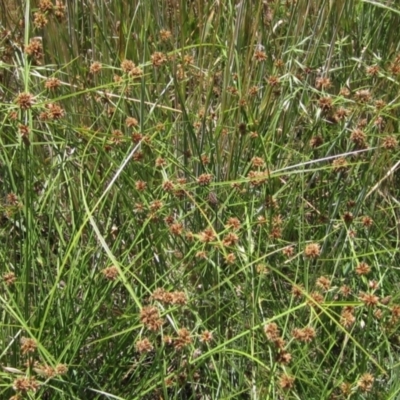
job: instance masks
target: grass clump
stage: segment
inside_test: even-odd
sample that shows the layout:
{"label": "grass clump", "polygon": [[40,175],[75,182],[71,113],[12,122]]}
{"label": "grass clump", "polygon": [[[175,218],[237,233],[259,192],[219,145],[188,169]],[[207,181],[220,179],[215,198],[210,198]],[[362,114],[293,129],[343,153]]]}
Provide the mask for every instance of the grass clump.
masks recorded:
{"label": "grass clump", "polygon": [[346,399],[350,398],[393,399],[398,397],[400,307],[398,262],[399,226],[398,156],[400,51],[395,35],[400,13],[394,2],[313,0],[248,2],[156,1],[130,2],[26,0],[20,7],[9,1],[1,19],[0,63],[1,278],[1,399],[231,399]]}

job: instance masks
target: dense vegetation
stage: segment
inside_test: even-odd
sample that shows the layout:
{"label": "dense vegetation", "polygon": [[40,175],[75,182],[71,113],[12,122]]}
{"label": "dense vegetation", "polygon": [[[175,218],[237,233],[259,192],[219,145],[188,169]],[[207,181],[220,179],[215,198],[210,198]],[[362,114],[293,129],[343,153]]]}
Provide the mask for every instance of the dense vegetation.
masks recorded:
{"label": "dense vegetation", "polygon": [[400,6],[391,0],[267,0],[263,1],[147,0],[24,0],[2,0],[0,48],[0,258],[1,262],[0,399],[397,399],[400,395],[400,313],[399,272],[400,210],[399,170]]}

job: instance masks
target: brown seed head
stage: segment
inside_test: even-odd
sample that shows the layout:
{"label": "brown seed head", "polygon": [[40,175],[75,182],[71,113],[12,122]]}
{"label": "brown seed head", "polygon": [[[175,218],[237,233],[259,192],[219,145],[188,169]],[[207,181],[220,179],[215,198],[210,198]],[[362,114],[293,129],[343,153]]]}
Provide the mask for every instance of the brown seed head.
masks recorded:
{"label": "brown seed head", "polygon": [[102,64],[101,63],[96,61],[97,62],[93,62],[90,67],[90,73],[92,74],[96,74],[100,72],[102,68]]}
{"label": "brown seed head", "polygon": [[28,93],[20,93],[17,97],[15,101],[16,103],[21,109],[26,110],[31,108],[34,103],[34,97],[32,94]]}
{"label": "brown seed head", "polygon": [[185,347],[191,344],[192,340],[190,334],[190,333],[186,328],[182,328],[178,330],[178,338],[175,339],[173,343],[175,348],[175,349],[180,350]]}
{"label": "brown seed head", "polygon": [[118,276],[119,272],[118,273],[118,268],[115,266],[109,266],[111,267],[107,267],[101,271],[104,276],[106,279],[111,281],[115,280]]}
{"label": "brown seed head", "polygon": [[159,67],[166,63],[167,62],[167,58],[166,55],[160,52],[156,52],[151,55],[151,61],[153,66],[155,67]]}
{"label": "brown seed head", "polygon": [[373,375],[369,373],[364,373],[360,378],[357,383],[357,385],[362,392],[368,392],[372,390],[374,379]]}
{"label": "brown seed head", "polygon": [[307,258],[310,258],[315,259],[319,257],[320,253],[320,245],[316,243],[311,243],[307,245],[304,251],[304,253]]}
{"label": "brown seed head", "polygon": [[155,331],[159,330],[162,326],[164,322],[164,321],[160,318],[159,311],[156,307],[152,306],[147,306],[143,307],[140,313],[140,320],[142,324],[146,326],[149,330]]}
{"label": "brown seed head", "polygon": [[24,355],[35,352],[36,348],[37,348],[37,344],[36,340],[30,338],[26,338],[24,336],[21,340],[21,351]]}
{"label": "brown seed head", "polygon": [[355,269],[356,274],[360,276],[369,274],[371,270],[371,268],[367,263],[363,262],[359,263]]}
{"label": "brown seed head", "polygon": [[14,273],[12,272],[8,272],[4,274],[3,273],[2,278],[3,280],[7,286],[12,286],[16,280],[16,277]]}
{"label": "brown seed head", "polygon": [[138,352],[141,353],[147,353],[152,351],[154,347],[153,346],[148,338],[143,338],[145,339],[139,340],[135,343],[135,347]]}
{"label": "brown seed head", "polygon": [[295,378],[284,373],[284,374],[281,375],[279,379],[279,385],[282,389],[286,390],[290,390],[294,386]]}
{"label": "brown seed head", "polygon": [[205,174],[201,174],[197,179],[197,183],[201,186],[205,186],[209,185],[213,178],[214,177],[210,174],[204,173]]}

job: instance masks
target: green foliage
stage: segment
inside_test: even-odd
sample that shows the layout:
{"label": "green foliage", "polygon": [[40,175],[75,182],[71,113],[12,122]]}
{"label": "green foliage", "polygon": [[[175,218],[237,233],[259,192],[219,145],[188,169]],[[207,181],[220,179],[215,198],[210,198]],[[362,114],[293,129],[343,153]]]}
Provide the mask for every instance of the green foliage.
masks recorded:
{"label": "green foliage", "polygon": [[18,399],[396,399],[399,395],[399,253],[399,98],[400,52],[397,31],[400,20],[400,9],[393,1],[298,0],[234,1],[170,0],[121,1],[85,0],[24,2],[21,7],[5,0],[0,43],[0,258],[1,262],[0,397]]}

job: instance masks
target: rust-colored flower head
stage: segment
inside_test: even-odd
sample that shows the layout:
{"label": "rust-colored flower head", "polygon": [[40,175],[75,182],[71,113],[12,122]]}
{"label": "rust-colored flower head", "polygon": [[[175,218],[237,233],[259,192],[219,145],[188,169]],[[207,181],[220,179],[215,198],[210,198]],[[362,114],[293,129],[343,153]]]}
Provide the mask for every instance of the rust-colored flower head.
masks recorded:
{"label": "rust-colored flower head", "polygon": [[206,228],[205,230],[199,233],[199,240],[204,243],[208,243],[213,241],[216,239],[216,235],[213,229],[211,228]]}
{"label": "rust-colored flower head", "polygon": [[213,178],[214,177],[210,174],[204,173],[205,174],[201,174],[197,179],[197,183],[201,186],[208,186],[212,180]]}
{"label": "rust-colored flower head", "polygon": [[366,74],[370,76],[377,76],[379,72],[379,66],[375,65],[374,66],[370,66],[366,67]]}
{"label": "rust-colored flower head", "polygon": [[57,375],[64,375],[68,372],[68,368],[67,365],[63,364],[58,364],[57,366],[56,364],[55,371]]}
{"label": "rust-colored flower head", "polygon": [[260,157],[254,157],[251,159],[251,163],[254,168],[264,168],[265,166],[265,161]]}
{"label": "rust-colored flower head", "polygon": [[332,109],[333,104],[332,102],[332,98],[329,96],[325,96],[327,97],[321,97],[318,102],[319,107],[324,111],[328,111]]}
{"label": "rust-colored flower head", "polygon": [[133,61],[125,59],[121,63],[121,68],[123,72],[127,74],[129,73],[136,67]]}
{"label": "rust-colored flower head", "polygon": [[233,246],[239,241],[239,237],[235,233],[231,232],[226,235],[225,236],[222,241],[222,244],[227,247]]}
{"label": "rust-colored flower head", "polygon": [[351,289],[348,285],[344,285],[340,287],[340,293],[341,293],[343,297],[347,298],[351,293]]}
{"label": "rust-colored flower head", "polygon": [[35,352],[37,347],[37,343],[36,340],[30,338],[26,338],[24,336],[21,340],[21,351],[23,355],[29,354]]}
{"label": "rust-colored flower head", "polygon": [[251,186],[256,187],[258,187],[266,183],[270,176],[269,170],[266,170],[262,171],[250,171],[247,176],[249,180]]}
{"label": "rust-colored flower head", "polygon": [[371,270],[371,268],[367,263],[363,262],[360,262],[355,269],[356,274],[360,276],[369,274]]}
{"label": "rust-colored flower head", "polygon": [[310,298],[307,302],[310,306],[315,307],[317,307],[317,305],[323,303],[324,299],[323,295],[321,293],[317,292],[313,292],[311,293],[310,294]]}
{"label": "rust-colored flower head", "polygon": [[168,61],[166,55],[160,52],[156,52],[151,55],[151,61],[153,66],[156,67],[160,67]]}
{"label": "rust-colored flower head", "polygon": [[229,217],[231,218],[228,218],[227,222],[224,227],[235,230],[239,230],[241,226],[240,220],[238,218],[234,217]]}
{"label": "rust-colored flower head", "polygon": [[173,343],[175,348],[175,349],[180,350],[192,343],[191,335],[190,334],[189,330],[185,328],[182,328],[178,330],[178,337],[174,339]]}
{"label": "rust-colored flower head", "polygon": [[64,18],[66,14],[66,7],[60,0],[56,0],[55,6],[54,9],[54,14],[58,21],[61,22]]}
{"label": "rust-colored flower head", "polygon": [[286,365],[290,363],[292,359],[292,355],[288,352],[284,350],[280,351],[278,351],[276,357],[276,362],[280,364]]}
{"label": "rust-colored flower head", "polygon": [[311,138],[309,144],[310,142],[310,147],[315,148],[320,147],[324,142],[322,136],[318,135]]}
{"label": "rust-colored flower head", "polygon": [[139,123],[137,119],[133,117],[127,117],[125,122],[127,127],[129,128],[138,126]]}
{"label": "rust-colored flower head", "polygon": [[16,277],[14,273],[12,272],[7,272],[2,275],[2,278],[4,282],[7,286],[11,286],[15,283],[16,279]]}
{"label": "rust-colored flower head", "polygon": [[361,221],[362,225],[366,228],[370,228],[373,224],[373,222],[372,218],[368,216],[363,216],[365,217],[362,217]]}
{"label": "rust-colored flower head", "polygon": [[296,298],[302,298],[304,296],[304,292],[305,290],[303,286],[298,284],[297,285],[293,285],[291,291],[292,295]]}
{"label": "rust-colored flower head", "polygon": [[292,337],[296,340],[307,343],[311,342],[315,337],[316,336],[316,332],[314,328],[310,327],[306,327],[304,328],[297,328],[293,329],[292,333]]}
{"label": "rust-colored flower head", "polygon": [[280,376],[279,381],[279,385],[282,389],[287,390],[288,390],[294,387],[295,378],[284,373]]}
{"label": "rust-colored flower head", "polygon": [[305,256],[308,258],[315,259],[319,257],[320,253],[320,245],[317,243],[311,243],[307,245],[304,251]]}
{"label": "rust-colored flower head", "polygon": [[372,390],[373,384],[375,379],[374,378],[372,374],[368,373],[364,373],[360,378],[357,383],[358,388],[363,392],[368,392]]}
{"label": "rust-colored flower head", "polygon": [[13,389],[18,392],[25,393],[29,392],[30,391],[35,392],[39,389],[40,385],[32,376],[31,378],[25,377],[22,377],[15,379],[13,383]]}
{"label": "rust-colored flower head", "polygon": [[256,50],[253,57],[257,62],[261,62],[267,60],[267,56],[265,52],[260,50]]}
{"label": "rust-colored flower head", "polygon": [[61,86],[61,81],[58,79],[54,77],[49,77],[45,82],[45,88],[49,90],[55,90],[59,87]]}
{"label": "rust-colored flower head", "polygon": [[325,77],[317,77],[316,80],[315,85],[317,89],[329,89],[332,85],[331,81],[329,78]]}
{"label": "rust-colored flower head", "polygon": [[213,335],[211,331],[206,330],[204,331],[203,331],[200,338],[200,342],[207,343],[211,342],[213,339]]}
{"label": "rust-colored flower head", "polygon": [[48,103],[50,104],[46,104],[47,114],[48,118],[53,120],[57,120],[61,118],[65,115],[65,112],[63,108],[62,109],[59,105],[52,103]]}
{"label": "rust-colored flower head", "polygon": [[382,143],[382,147],[387,150],[393,150],[397,148],[398,144],[398,142],[396,138],[392,136],[387,136],[383,138]]}
{"label": "rust-colored flower head", "polygon": [[40,60],[43,56],[43,49],[42,42],[41,38],[37,37],[36,38],[32,38],[29,43],[25,48],[25,53],[31,57],[35,62],[36,64],[40,65]]}
{"label": "rust-colored flower head", "polygon": [[366,307],[372,307],[370,308],[377,306],[379,302],[379,297],[373,294],[369,293],[360,293],[359,297]]}
{"label": "rust-colored flower head", "polygon": [[357,128],[353,130],[350,136],[350,139],[357,147],[361,148],[365,148],[367,147],[366,140],[366,135],[361,129]]}
{"label": "rust-colored flower head", "polygon": [[146,326],[148,330],[156,331],[160,329],[164,323],[164,322],[160,317],[158,308],[153,306],[146,306],[141,309],[140,316],[140,320],[142,324]]}
{"label": "rust-colored flower head", "polygon": [[135,346],[136,350],[140,353],[146,353],[151,352],[154,348],[149,339],[147,338],[143,338],[142,340],[138,340],[135,344]]}
{"label": "rust-colored flower head", "polygon": [[172,35],[171,31],[167,30],[160,30],[159,35],[160,35],[160,39],[165,42],[166,41],[168,41],[172,36]]}
{"label": "rust-colored flower head", "polygon": [[92,63],[89,70],[92,75],[96,74],[100,72],[102,68],[102,64],[99,62],[96,61]]}
{"label": "rust-colored flower head", "polygon": [[23,110],[27,110],[31,108],[33,106],[34,102],[34,97],[32,94],[28,93],[20,93],[17,97],[15,101],[16,104]]}
{"label": "rust-colored flower head", "polygon": [[324,276],[320,276],[316,281],[316,286],[324,291],[328,291],[330,288],[331,284],[331,280],[328,278]]}
{"label": "rust-colored flower head", "polygon": [[275,87],[279,86],[280,82],[280,80],[278,76],[272,75],[268,77],[267,82],[270,86]]}
{"label": "rust-colored flower head", "polygon": [[344,172],[347,170],[348,166],[346,159],[344,157],[340,157],[333,160],[332,164],[332,168],[334,172],[338,173],[339,172]]}
{"label": "rust-colored flower head", "polygon": [[348,329],[349,328],[353,325],[356,319],[354,315],[354,308],[352,307],[346,307],[341,311],[340,322],[340,323],[343,327]]}
{"label": "rust-colored flower head", "polygon": [[51,0],[40,0],[39,5],[39,10],[43,13],[51,13],[53,10],[53,5]]}
{"label": "rust-colored flower head", "polygon": [[279,338],[280,334],[279,328],[278,327],[276,323],[270,323],[264,326],[264,331],[266,335],[268,340],[273,341],[274,341]]}
{"label": "rust-colored flower head", "polygon": [[226,263],[229,264],[234,264],[236,260],[236,257],[234,253],[231,253],[227,254],[224,258]]}
{"label": "rust-colored flower head", "polygon": [[140,191],[144,191],[146,189],[147,185],[147,183],[143,181],[139,180],[140,181],[136,181],[135,184],[136,190]]}
{"label": "rust-colored flower head", "polygon": [[33,23],[36,29],[42,29],[48,24],[48,20],[45,14],[41,12],[35,12],[34,15],[34,19]]}
{"label": "rust-colored flower head", "polygon": [[111,266],[106,268],[101,271],[104,276],[106,279],[111,281],[115,280],[118,276],[119,272],[118,273],[118,268],[115,266]]}
{"label": "rust-colored flower head", "polygon": [[349,89],[346,87],[344,87],[340,90],[339,95],[340,95],[344,97],[349,97],[351,93]]}
{"label": "rust-colored flower head", "polygon": [[356,91],[355,95],[355,99],[361,103],[366,103],[370,101],[372,97],[372,96],[369,90],[365,89],[357,91]]}

